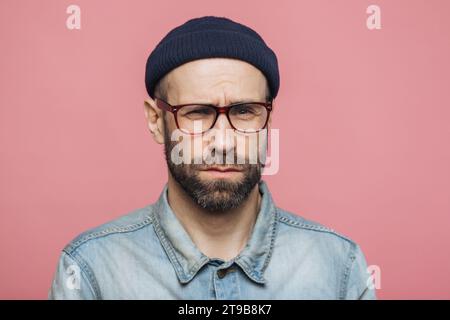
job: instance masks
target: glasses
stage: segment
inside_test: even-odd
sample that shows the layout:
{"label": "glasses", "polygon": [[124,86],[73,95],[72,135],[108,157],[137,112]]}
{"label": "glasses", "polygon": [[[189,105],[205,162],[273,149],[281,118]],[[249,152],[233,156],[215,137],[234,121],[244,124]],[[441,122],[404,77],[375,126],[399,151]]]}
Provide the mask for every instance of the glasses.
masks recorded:
{"label": "glasses", "polygon": [[155,98],[157,106],[161,109],[173,113],[175,120],[178,129],[188,134],[202,134],[214,127],[219,115],[225,113],[232,128],[238,132],[247,133],[259,132],[267,126],[269,115],[272,110],[272,101],[266,102],[249,102],[232,104],[227,106],[221,106],[217,107],[209,104],[190,104],[172,105],[158,98]]}

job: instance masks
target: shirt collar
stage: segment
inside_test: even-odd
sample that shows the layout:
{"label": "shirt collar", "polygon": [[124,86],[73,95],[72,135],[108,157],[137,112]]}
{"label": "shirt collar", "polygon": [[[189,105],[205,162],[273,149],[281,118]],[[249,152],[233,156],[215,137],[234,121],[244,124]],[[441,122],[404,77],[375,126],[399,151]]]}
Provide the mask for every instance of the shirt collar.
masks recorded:
{"label": "shirt collar", "polygon": [[[168,184],[166,183],[160,196],[151,212],[153,223],[156,233],[174,268],[178,278],[181,283],[188,283],[206,263],[212,260],[202,253],[194,243],[172,210],[167,199]],[[234,262],[239,265],[248,277],[254,281],[262,284],[266,282],[263,273],[269,262],[273,248],[276,231],[277,211],[266,183],[262,179],[258,185],[262,196],[260,209],[249,240],[244,248],[237,257],[227,262],[224,266],[228,266]]]}

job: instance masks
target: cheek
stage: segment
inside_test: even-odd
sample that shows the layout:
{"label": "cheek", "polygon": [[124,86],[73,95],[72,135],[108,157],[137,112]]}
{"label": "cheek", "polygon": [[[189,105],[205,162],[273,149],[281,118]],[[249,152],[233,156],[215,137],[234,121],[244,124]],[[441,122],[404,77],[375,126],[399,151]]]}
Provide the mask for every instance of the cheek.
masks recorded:
{"label": "cheek", "polygon": [[260,154],[265,154],[267,146],[267,141],[266,137],[256,134],[252,134],[244,136],[237,136],[237,153],[242,156],[243,156],[247,159],[255,158],[258,159]]}

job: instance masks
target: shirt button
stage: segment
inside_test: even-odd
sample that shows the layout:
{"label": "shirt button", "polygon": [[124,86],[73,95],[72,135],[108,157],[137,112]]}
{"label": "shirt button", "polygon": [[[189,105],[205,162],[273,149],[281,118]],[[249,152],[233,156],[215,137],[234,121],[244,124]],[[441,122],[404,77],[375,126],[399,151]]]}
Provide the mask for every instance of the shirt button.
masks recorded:
{"label": "shirt button", "polygon": [[230,268],[222,269],[218,270],[217,273],[218,277],[221,279],[225,277],[227,273],[234,271],[236,269],[233,267],[228,267]]}

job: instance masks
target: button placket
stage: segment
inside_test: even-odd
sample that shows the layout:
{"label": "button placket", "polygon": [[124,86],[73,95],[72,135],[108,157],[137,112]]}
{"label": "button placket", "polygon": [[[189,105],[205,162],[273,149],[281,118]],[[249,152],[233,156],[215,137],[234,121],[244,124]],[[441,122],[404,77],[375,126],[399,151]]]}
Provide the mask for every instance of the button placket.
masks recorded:
{"label": "button placket", "polygon": [[239,287],[238,278],[236,265],[232,265],[221,269],[216,269],[214,279],[213,278],[216,297],[216,299],[220,300],[225,299],[239,299]]}

